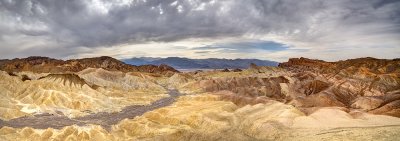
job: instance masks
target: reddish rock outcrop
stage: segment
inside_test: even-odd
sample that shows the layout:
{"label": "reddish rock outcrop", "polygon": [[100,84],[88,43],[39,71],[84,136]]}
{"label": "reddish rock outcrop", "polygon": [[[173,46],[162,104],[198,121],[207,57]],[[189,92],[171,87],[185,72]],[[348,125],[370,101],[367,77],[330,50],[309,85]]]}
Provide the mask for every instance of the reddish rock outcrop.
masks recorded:
{"label": "reddish rock outcrop", "polygon": [[290,69],[292,70],[296,69],[305,70],[323,70],[327,69],[332,68],[334,67],[334,63],[330,62],[326,62],[321,60],[311,59],[300,57],[302,58],[291,58],[287,61],[289,62],[281,63],[277,66],[284,68]]}
{"label": "reddish rock outcrop", "polygon": [[298,107],[311,107],[336,106],[354,109],[359,109],[377,114],[385,114],[395,116],[400,116],[400,104],[398,104],[400,100],[400,59],[394,59],[390,60],[386,59],[377,59],[368,57],[366,58],[351,59],[335,62],[327,62],[320,60],[316,60],[304,58],[292,58],[287,62],[279,64],[279,67],[286,69],[292,72],[293,74],[294,83],[289,86],[292,91],[291,95],[294,99],[292,104]]}

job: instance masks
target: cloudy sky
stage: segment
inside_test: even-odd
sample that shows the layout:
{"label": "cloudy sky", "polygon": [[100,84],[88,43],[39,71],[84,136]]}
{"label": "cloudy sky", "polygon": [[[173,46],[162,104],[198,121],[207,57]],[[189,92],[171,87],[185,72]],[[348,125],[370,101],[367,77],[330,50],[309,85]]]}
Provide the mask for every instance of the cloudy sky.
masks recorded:
{"label": "cloudy sky", "polygon": [[400,58],[400,0],[394,0],[229,0],[0,0],[0,58],[9,58],[33,56],[46,56],[64,59],[100,56],[106,55],[122,59],[134,57],[166,57],[173,56],[195,58],[254,58],[284,61],[292,57],[307,57],[332,61],[336,60],[368,56],[380,58]]}

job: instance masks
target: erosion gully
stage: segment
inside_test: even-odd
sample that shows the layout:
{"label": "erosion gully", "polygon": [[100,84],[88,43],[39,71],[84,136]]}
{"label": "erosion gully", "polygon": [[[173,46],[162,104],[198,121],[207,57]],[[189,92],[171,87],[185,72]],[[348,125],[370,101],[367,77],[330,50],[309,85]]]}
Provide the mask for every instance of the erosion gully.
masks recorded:
{"label": "erosion gully", "polygon": [[135,116],[140,116],[147,112],[163,107],[170,105],[175,102],[176,98],[177,98],[181,95],[178,90],[172,89],[168,90],[169,97],[163,98],[158,100],[154,102],[149,105],[140,105],[128,106],[124,108],[120,111],[111,113],[105,112],[101,112],[81,117],[73,118],[69,118],[64,115],[55,115],[46,113],[33,116],[25,117],[21,117],[13,119],[6,121],[0,119],[0,128],[6,126],[10,127],[17,128],[29,127],[37,129],[48,129],[46,128],[60,129],[66,126],[76,125],[81,126],[87,125],[89,124],[100,125],[106,130],[110,131],[112,125],[116,124],[122,120],[127,118],[131,119],[137,117]]}

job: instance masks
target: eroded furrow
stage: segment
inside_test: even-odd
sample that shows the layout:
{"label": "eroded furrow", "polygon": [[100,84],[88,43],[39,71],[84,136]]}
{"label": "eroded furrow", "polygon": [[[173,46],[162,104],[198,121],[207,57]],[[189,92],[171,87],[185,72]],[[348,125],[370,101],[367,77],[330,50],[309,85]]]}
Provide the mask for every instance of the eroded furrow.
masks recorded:
{"label": "eroded furrow", "polygon": [[60,129],[66,126],[76,125],[81,126],[85,125],[90,124],[100,125],[109,131],[112,125],[116,124],[122,120],[128,118],[133,118],[137,116],[140,116],[147,112],[163,107],[170,105],[175,102],[176,98],[177,98],[181,95],[178,91],[173,89],[168,91],[169,97],[163,98],[156,101],[149,105],[140,105],[128,106],[123,109],[119,112],[110,113],[104,112],[97,113],[81,117],[75,118],[69,118],[63,115],[44,114],[36,115],[32,117],[26,117],[28,116],[13,119],[6,121],[0,120],[0,128],[6,126],[10,127],[17,128],[29,127],[37,129],[45,129],[49,128]]}

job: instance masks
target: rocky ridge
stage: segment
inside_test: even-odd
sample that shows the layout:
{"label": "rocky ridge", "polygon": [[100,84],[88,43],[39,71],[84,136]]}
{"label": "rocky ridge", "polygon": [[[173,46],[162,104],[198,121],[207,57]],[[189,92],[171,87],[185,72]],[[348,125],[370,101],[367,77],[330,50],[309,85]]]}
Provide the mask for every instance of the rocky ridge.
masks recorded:
{"label": "rocky ridge", "polygon": [[145,65],[139,66],[129,65],[122,62],[114,58],[105,56],[92,58],[74,59],[63,61],[65,60],[60,60],[47,57],[32,56],[27,58],[18,58],[10,60],[0,60],[0,70],[10,72],[14,72],[29,71],[37,73],[55,73],[74,72],[78,72],[83,70],[87,68],[100,68],[111,71],[134,72],[143,72],[172,75],[178,71],[171,67],[166,65],[158,65],[160,66],[152,65]]}

